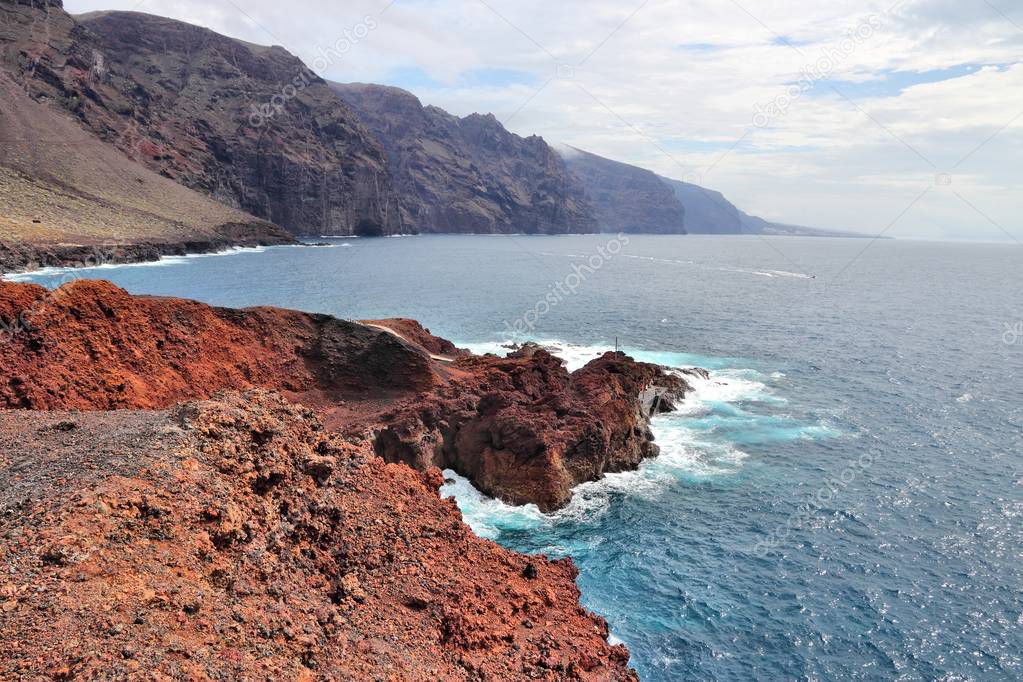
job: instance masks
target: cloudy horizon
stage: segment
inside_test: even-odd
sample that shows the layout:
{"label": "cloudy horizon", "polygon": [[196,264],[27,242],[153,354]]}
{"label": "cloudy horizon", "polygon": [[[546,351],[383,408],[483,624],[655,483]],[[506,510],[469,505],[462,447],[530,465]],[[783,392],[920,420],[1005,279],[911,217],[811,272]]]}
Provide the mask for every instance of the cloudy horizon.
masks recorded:
{"label": "cloudy horizon", "polygon": [[608,1],[541,3],[531,0],[356,0],[339,9],[317,0],[281,5],[260,0],[240,4],[233,0],[65,0],[70,13],[115,9],[142,11],[188,21],[249,42],[282,45],[331,81],[381,83],[409,89],[423,101],[459,115],[491,111],[517,135],[539,134],[554,145],[568,145],[720,191],[744,211],[778,222],[918,239],[1023,240],[1019,162],[1023,131],[1023,10],[1002,0],[909,0],[893,3],[811,2]]}

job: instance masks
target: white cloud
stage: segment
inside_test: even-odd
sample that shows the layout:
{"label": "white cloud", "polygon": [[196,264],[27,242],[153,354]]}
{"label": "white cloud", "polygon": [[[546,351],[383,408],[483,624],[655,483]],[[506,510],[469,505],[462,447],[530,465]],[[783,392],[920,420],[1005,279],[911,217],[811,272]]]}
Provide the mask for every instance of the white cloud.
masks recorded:
{"label": "white cloud", "polygon": [[[617,0],[398,0],[380,15],[389,0],[352,0],[342,5],[316,0],[287,3],[227,0],[148,0],[137,9],[188,20],[255,43],[279,43],[308,61],[370,14],[380,26],[322,75],[335,80],[386,82],[415,68],[427,77],[411,88],[425,101],[461,114],[492,110],[520,135],[532,133],[678,177],[697,169],[706,185],[721,190],[743,209],[786,222],[871,231],[886,227],[928,185],[933,190],[893,227],[890,234],[919,237],[996,236],[992,220],[1023,239],[1020,153],[1023,143],[1023,114],[1023,9],[997,1],[1008,20],[986,3],[955,0],[853,1],[745,0],[739,4],[714,0]],[[774,101],[820,59],[848,46],[848,33],[867,24],[875,28],[826,70],[840,92],[822,84],[795,99],[766,129],[753,128],[754,106]],[[68,10],[131,9],[136,0],[65,0]],[[487,82],[487,70],[527,74],[521,83]],[[558,79],[558,64],[575,64],[575,80]],[[938,173],[950,173],[953,184],[935,185]],[[996,137],[958,166],[960,160],[1001,129]],[[911,76],[943,71],[943,81],[933,76]]]}

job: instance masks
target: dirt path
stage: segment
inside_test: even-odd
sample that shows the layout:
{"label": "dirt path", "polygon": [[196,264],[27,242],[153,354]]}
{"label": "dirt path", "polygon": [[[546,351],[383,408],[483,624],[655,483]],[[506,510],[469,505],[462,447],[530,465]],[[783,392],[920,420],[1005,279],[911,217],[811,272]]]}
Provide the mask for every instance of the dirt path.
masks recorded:
{"label": "dirt path", "polygon": [[[417,344],[396,331],[386,326],[367,322],[363,322],[364,325],[370,327],[386,332],[412,345],[417,346],[419,345]],[[428,353],[429,357],[433,360],[450,364],[455,362],[455,358],[447,356],[430,353]]]}

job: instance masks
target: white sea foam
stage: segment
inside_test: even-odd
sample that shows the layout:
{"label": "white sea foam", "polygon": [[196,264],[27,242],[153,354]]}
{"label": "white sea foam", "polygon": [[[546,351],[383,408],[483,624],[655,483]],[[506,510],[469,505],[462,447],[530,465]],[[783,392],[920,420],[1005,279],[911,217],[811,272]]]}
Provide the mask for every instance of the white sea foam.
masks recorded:
{"label": "white sea foam", "polygon": [[7,274],[1,278],[6,281],[25,282],[44,277],[51,277],[126,268],[140,268],[163,267],[184,264],[197,259],[226,257],[247,254],[258,254],[277,249],[308,248],[336,248],[351,245],[347,244],[303,244],[302,243],[270,246],[233,247],[213,252],[161,256],[158,260],[133,263],[107,263],[85,267],[48,267],[26,272]]}
{"label": "white sea foam", "polygon": [[[624,349],[638,359],[668,366],[683,376],[693,389],[674,413],[654,417],[651,427],[661,451],[659,457],[647,460],[635,471],[609,474],[599,481],[583,483],[575,488],[569,506],[551,514],[542,514],[535,505],[513,506],[484,496],[465,479],[450,471],[444,473],[451,482],[442,488],[443,495],[454,495],[468,524],[481,536],[497,538],[503,529],[527,530],[553,524],[586,522],[606,512],[615,496],[624,495],[653,499],[681,480],[700,481],[735,475],[749,455],[734,444],[717,442],[706,437],[697,421],[723,405],[736,406],[740,403],[782,404],[785,400],[773,393],[768,381],[781,375],[767,377],[755,369],[721,367],[725,359],[678,353],[655,352]],[[564,361],[568,370],[576,370],[611,349],[605,346],[583,346],[555,340],[538,342]],[[510,349],[502,343],[458,344],[478,353],[507,354]],[[683,371],[695,365],[717,367],[710,370],[708,379]]]}

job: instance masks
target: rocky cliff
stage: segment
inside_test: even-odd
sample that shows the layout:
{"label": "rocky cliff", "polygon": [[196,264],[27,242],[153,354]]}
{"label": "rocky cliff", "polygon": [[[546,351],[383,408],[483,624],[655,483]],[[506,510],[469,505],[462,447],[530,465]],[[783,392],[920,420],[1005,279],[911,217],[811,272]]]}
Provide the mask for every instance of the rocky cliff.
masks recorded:
{"label": "rocky cliff", "polygon": [[81,111],[101,107],[92,70],[95,51],[94,38],[61,9],[60,2],[15,2],[0,0],[0,273],[42,265],[95,264],[118,261],[151,260],[162,254],[214,250],[234,244],[246,245],[291,243],[293,239],[275,226],[189,190],[131,160],[81,125]]}
{"label": "rocky cliff", "polygon": [[559,152],[568,168],[581,182],[587,197],[595,208],[600,231],[666,234],[685,234],[686,209],[673,192],[657,175],[645,169],[611,160],[571,147],[560,147]]}
{"label": "rocky cliff", "polygon": [[397,88],[359,84],[331,84],[334,89],[384,145],[390,173],[400,198],[403,224],[419,232],[500,233],[583,233],[596,231],[597,224],[579,183],[567,170],[559,156],[538,136],[523,138],[509,132],[493,115],[474,114],[461,119],[433,106],[423,106],[413,94]]}
{"label": "rocky cliff", "polygon": [[743,214],[720,193],[693,184],[661,177],[664,183],[668,185],[686,208],[686,228],[690,234],[739,234],[745,231]]}
{"label": "rocky cliff", "polygon": [[323,80],[283,48],[250,45],[186,23],[140,13],[102,12],[83,15],[74,30],[80,36],[92,36],[92,49],[76,56],[73,68],[54,70],[42,80],[59,82],[79,118],[102,138],[149,168],[220,201],[276,223],[299,235],[344,234],[372,235],[398,233],[402,228],[382,151],[377,143]]}
{"label": "rocky cliff", "polygon": [[141,673],[187,678],[236,677],[634,680],[625,647],[609,645],[607,624],[579,607],[573,564],[517,555],[472,535],[452,502],[438,499],[442,465],[452,467],[492,494],[549,510],[568,502],[574,484],[635,466],[658,453],[648,426],[651,415],[670,409],[688,388],[684,378],[612,352],[571,374],[543,349],[527,346],[507,358],[471,356],[406,318],[364,324],[279,309],[228,310],[176,299],[132,296],[108,283],[80,280],[51,292],[34,285],[0,282],[0,538],[0,676],[119,677]]}
{"label": "rocky cliff", "polygon": [[540,349],[528,349],[505,358],[465,356],[455,364],[463,375],[429,393],[398,404],[381,416],[375,440],[376,451],[388,461],[405,462],[421,470],[434,466],[453,469],[471,480],[482,492],[514,504],[534,503],[543,511],[552,511],[567,504],[577,483],[601,479],[606,473],[635,469],[643,460],[659,453],[648,424],[654,414],[672,409],[690,388],[681,377],[664,373],[659,367],[634,361],[620,353],[609,353],[570,374],[559,359]]}

